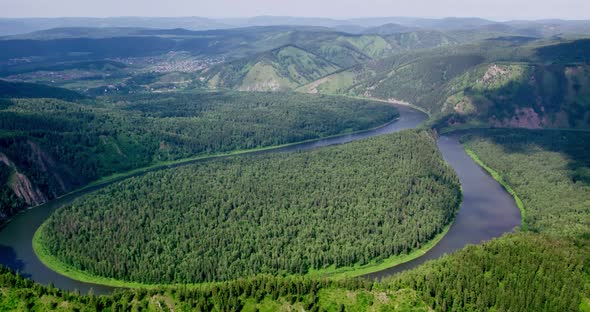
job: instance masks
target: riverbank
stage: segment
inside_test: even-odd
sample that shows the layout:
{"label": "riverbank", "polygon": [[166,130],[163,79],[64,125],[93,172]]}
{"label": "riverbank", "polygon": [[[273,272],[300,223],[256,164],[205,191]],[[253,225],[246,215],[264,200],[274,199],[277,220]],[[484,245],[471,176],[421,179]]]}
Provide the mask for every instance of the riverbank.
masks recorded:
{"label": "riverbank", "polygon": [[[325,146],[345,143],[383,134],[414,128],[425,119],[425,115],[403,106],[391,104],[399,109],[396,118],[382,125],[369,129],[299,142],[252,150],[238,151],[217,155],[209,155],[160,164],[106,177],[89,185],[60,197],[61,198],[68,196],[69,203],[78,197],[97,190],[107,185],[149,172],[164,169],[182,166],[202,161],[238,155],[254,154],[268,152],[281,152],[316,149]],[[39,232],[46,220],[45,218],[31,234],[32,246],[30,253],[35,255],[36,261],[42,263],[54,273],[71,280],[80,289],[81,284],[88,283],[90,288],[95,284],[115,287],[153,288],[163,285],[153,285],[138,283],[133,283],[107,278],[101,278],[73,268],[66,265],[53,256],[43,248],[42,241]],[[389,259],[400,263],[421,255],[418,250],[415,254],[398,259]],[[419,251],[425,252],[436,242],[432,242]],[[58,204],[54,209],[58,209],[64,204]],[[375,264],[370,264],[376,270],[382,267],[375,267]],[[442,239],[443,235],[439,235],[436,240]]]}
{"label": "riverbank", "polygon": [[512,188],[502,177],[499,173],[485,164],[474,151],[468,148],[464,144],[464,148],[466,152],[473,160],[475,162],[482,168],[489,173],[491,177],[504,187],[504,188],[514,199],[516,204],[520,211],[521,215],[521,226],[523,230],[527,230],[526,219],[526,211],[523,203],[516,193]]}
{"label": "riverbank", "polygon": [[358,277],[369,274],[392,268],[399,265],[412,261],[424,255],[439,243],[445,236],[447,234],[453,223],[454,219],[450,223],[443,228],[443,230],[432,239],[424,244],[421,248],[415,249],[406,254],[396,255],[385,259],[380,262],[376,262],[374,261],[368,264],[360,266],[335,268],[334,266],[324,269],[316,270],[312,270],[305,276],[322,277],[326,277],[337,280],[348,278]]}
{"label": "riverbank", "polygon": [[[64,263],[48,251],[43,244],[42,233],[45,223],[35,232],[33,239],[33,248],[38,258],[45,266],[58,273],[69,278],[82,282],[118,288],[135,288],[152,289],[160,287],[164,287],[179,286],[175,284],[148,284],[121,280],[93,275],[87,272],[78,269]],[[317,270],[311,270],[302,276],[309,277],[330,278],[328,279],[338,280],[357,277],[390,268],[413,260],[420,257],[437,245],[439,241],[443,239],[448,232],[452,224],[452,221],[438,234],[421,248],[413,250],[409,253],[392,256],[380,262],[374,262],[361,266],[337,268],[333,267]],[[208,285],[217,282],[202,283],[182,284],[182,286],[196,287]]]}
{"label": "riverbank", "polygon": [[[375,127],[357,131],[345,132],[329,136],[271,146],[242,150],[238,150],[197,156],[175,160],[167,161],[161,161],[145,167],[133,169],[128,171],[117,173],[95,180],[84,186],[54,198],[50,202],[79,193],[81,193],[93,188],[98,188],[136,176],[142,175],[146,173],[186,165],[197,162],[220,158],[273,151],[326,140],[348,136],[357,135],[374,131],[384,128],[398,121],[400,117],[399,109],[394,119]],[[7,225],[14,217],[29,210],[45,205],[44,204],[29,207],[23,210],[0,223],[0,229]]]}
{"label": "riverbank", "polygon": [[[454,218],[447,224],[443,224],[441,231],[426,241],[423,242],[421,247],[405,254],[396,255],[380,261],[372,261],[368,264],[343,267],[338,268],[332,267],[324,269],[310,271],[306,276],[323,277],[327,277],[333,279],[340,279],[364,275],[386,269],[415,259],[422,256],[435,246],[446,234],[449,230],[454,220]],[[122,281],[110,278],[102,278],[88,273],[65,264],[49,252],[44,246],[43,233],[46,223],[43,223],[35,233],[33,240],[33,247],[38,259],[45,265],[55,272],[72,279],[88,283],[105,285],[115,287],[151,288],[165,285],[153,285]],[[461,202],[459,200],[453,210],[457,211]]]}
{"label": "riverbank", "polygon": [[[446,229],[418,250],[406,255],[391,257],[379,263],[370,263],[365,266],[338,270],[331,268],[308,273],[316,277],[323,276],[334,279],[343,279],[349,277],[361,276],[369,278],[379,278],[412,268],[426,261],[461,248],[467,244],[473,244],[496,237],[510,231],[520,223],[520,215],[512,197],[503,188],[492,188],[496,182],[488,174],[480,173],[479,167],[465,152],[458,141],[454,139],[439,140],[439,149],[447,162],[459,175],[462,179],[464,197],[458,215]],[[84,293],[91,289],[98,293],[106,294],[112,292],[112,287],[130,287],[129,283],[110,279],[97,280],[91,275],[78,275],[75,279],[66,277],[48,268],[52,268],[74,274],[70,267],[56,268],[58,261],[52,262],[50,258],[42,255],[43,264],[36,253],[42,254],[38,239],[36,231],[53,211],[83,195],[115,182],[125,179],[133,174],[123,177],[117,177],[77,194],[72,194],[60,201],[53,201],[43,209],[29,210],[0,232],[0,243],[11,249],[6,258],[26,262],[26,267],[13,267],[34,280],[53,283],[57,288],[73,290],[77,289]],[[383,134],[414,128],[426,119],[425,114],[407,107],[400,107],[400,116],[396,121],[377,130],[365,130],[363,134],[345,134],[333,139],[322,138],[306,144],[298,143],[290,145],[300,145],[281,149],[280,151],[309,150],[331,145],[344,143]],[[134,283],[137,288],[155,288],[163,285],[151,285]],[[12,268],[10,260],[2,263]],[[208,156],[195,161],[205,160],[212,157]],[[35,241],[35,251],[30,241]],[[169,167],[161,166],[152,171]],[[103,287],[99,285],[108,285],[111,287]],[[393,266],[392,270],[384,269]],[[176,166],[188,164],[183,163]]]}

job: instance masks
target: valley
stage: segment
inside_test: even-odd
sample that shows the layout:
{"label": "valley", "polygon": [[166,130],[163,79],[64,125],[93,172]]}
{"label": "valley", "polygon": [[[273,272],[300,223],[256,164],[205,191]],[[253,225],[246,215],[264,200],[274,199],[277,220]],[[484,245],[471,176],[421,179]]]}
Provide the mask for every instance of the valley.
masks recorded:
{"label": "valley", "polygon": [[[45,20],[22,19],[32,32],[3,31],[0,47],[0,311],[42,311],[590,311],[590,196],[590,148],[590,29],[585,21],[544,20],[495,22],[476,18],[375,18],[343,20],[263,17],[250,19],[144,18],[52,20],[56,28],[38,26]],[[177,25],[169,28],[145,27],[148,20],[155,25]],[[14,22],[0,19],[0,26]]]}
{"label": "valley", "polygon": [[[393,257],[376,266],[375,264],[366,266],[369,270],[355,266],[354,270],[326,270],[326,273],[319,274],[314,271],[310,276],[355,276],[377,270],[372,276],[388,276],[394,271],[408,269],[430,259],[435,259],[448,252],[459,249],[469,243],[475,243],[495,237],[509,231],[520,223],[520,214],[511,197],[495,182],[473,163],[469,159],[455,138],[441,138],[438,143],[445,159],[450,160],[462,179],[471,178],[466,186],[469,191],[473,186],[491,192],[488,199],[463,195],[463,200],[461,209],[449,232],[445,232],[443,237],[437,239],[436,246],[429,245],[424,250],[410,253],[408,257],[401,258],[404,263],[389,269],[387,267],[400,262]],[[34,227],[24,231],[21,224],[36,224],[41,225],[54,210],[65,205],[70,205],[77,198],[89,192],[93,192],[112,183],[109,182],[60,198],[45,205],[46,209],[34,209],[16,217],[0,233],[0,242],[4,247],[6,259],[21,259],[25,265],[17,268],[22,272],[40,281],[46,280],[61,288],[87,291],[91,289],[97,294],[108,293],[113,290],[100,284],[118,287],[130,287],[152,288],[158,286],[146,284],[120,281],[113,279],[97,277],[69,266],[64,266],[61,261],[54,258],[50,253],[42,251],[41,242],[37,241],[34,252],[31,245],[19,243],[33,240],[33,234],[37,231]],[[368,132],[356,135],[350,135],[276,149],[281,153],[290,153],[358,140],[362,140],[375,135],[380,137],[389,133],[415,127],[424,120],[425,115],[410,108],[400,106],[401,118],[390,125]],[[503,211],[496,211],[497,222],[490,222],[489,214],[496,205],[503,207]],[[48,269],[46,265],[73,279],[60,275]],[[36,254],[42,254],[45,265],[38,259]],[[11,243],[15,237],[23,237],[15,243]],[[511,222],[506,222],[507,215],[511,215]],[[474,189],[472,193],[481,192]],[[475,223],[474,218],[480,220]],[[477,175],[471,177],[476,171]],[[86,282],[81,284],[78,280]]]}
{"label": "valley", "polygon": [[[2,170],[5,174],[3,182],[6,206],[24,207],[38,205],[96,180],[127,171],[182,159],[286,144],[373,128],[390,121],[397,116],[397,111],[389,104],[334,97],[278,94],[249,93],[247,97],[235,93],[180,93],[173,95],[142,96],[120,96],[96,103],[71,102],[54,99],[15,99],[6,101],[0,117],[4,135],[2,139],[4,160]],[[28,191],[11,181],[13,175],[21,175],[26,181]],[[15,193],[38,194],[14,198]],[[6,219],[11,212],[2,210]],[[240,105],[232,104],[239,98]]]}

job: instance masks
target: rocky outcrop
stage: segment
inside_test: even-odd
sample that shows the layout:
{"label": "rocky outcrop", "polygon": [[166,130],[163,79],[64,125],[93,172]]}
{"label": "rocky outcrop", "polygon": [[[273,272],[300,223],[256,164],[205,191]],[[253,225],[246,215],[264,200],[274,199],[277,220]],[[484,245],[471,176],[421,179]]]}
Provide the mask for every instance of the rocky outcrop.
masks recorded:
{"label": "rocky outcrop", "polygon": [[58,161],[48,151],[31,139],[25,138],[13,138],[5,140],[0,140],[0,163],[6,166],[4,178],[0,187],[4,189],[2,201],[8,207],[0,207],[0,224],[22,209],[39,205],[84,185],[87,181],[65,164]]}
{"label": "rocky outcrop", "polygon": [[496,64],[491,64],[493,65],[489,66],[485,73],[481,78],[477,80],[477,83],[482,84],[490,84],[501,77],[508,76],[512,73],[511,72],[507,67],[499,66]]}
{"label": "rocky outcrop", "polygon": [[39,205],[47,201],[47,197],[30,181],[28,177],[19,172],[14,163],[4,153],[0,153],[0,162],[4,163],[8,167],[15,171],[14,173],[7,183],[9,188],[12,190],[17,197],[23,199],[26,204],[30,206],[34,206]]}
{"label": "rocky outcrop", "polygon": [[20,173],[16,172],[12,180],[14,180],[9,183],[9,187],[13,190],[17,197],[21,198],[25,201],[27,205],[32,206],[36,206],[44,203],[48,200],[47,196],[40,191],[38,187],[34,186],[28,178],[24,175]]}
{"label": "rocky outcrop", "polygon": [[524,108],[520,108],[516,109],[514,115],[510,118],[505,118],[499,121],[495,116],[490,119],[490,123],[492,126],[499,127],[525,128],[530,129],[538,129],[548,125],[546,117],[542,116],[538,113],[532,108],[528,107]]}

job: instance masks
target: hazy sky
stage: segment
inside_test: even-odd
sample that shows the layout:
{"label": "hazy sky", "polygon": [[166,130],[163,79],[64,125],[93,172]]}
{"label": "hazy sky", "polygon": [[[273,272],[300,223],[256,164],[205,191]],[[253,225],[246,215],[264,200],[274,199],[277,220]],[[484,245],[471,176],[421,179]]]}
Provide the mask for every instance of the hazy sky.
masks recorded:
{"label": "hazy sky", "polygon": [[454,16],[459,17],[474,16],[499,20],[518,19],[560,18],[569,19],[590,19],[590,0],[386,0],[185,0],[0,0],[0,17],[43,17],[88,16],[98,17],[115,16],[193,16],[216,17],[240,17],[262,15],[306,16],[342,18],[351,17],[389,16],[440,17]]}

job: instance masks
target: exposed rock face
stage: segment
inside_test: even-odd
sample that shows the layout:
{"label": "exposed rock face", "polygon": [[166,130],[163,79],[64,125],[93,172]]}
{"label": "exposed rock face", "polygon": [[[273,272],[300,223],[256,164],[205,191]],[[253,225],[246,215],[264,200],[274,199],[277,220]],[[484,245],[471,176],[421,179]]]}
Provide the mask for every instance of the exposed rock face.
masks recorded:
{"label": "exposed rock face", "polygon": [[30,206],[36,206],[44,203],[48,200],[46,196],[35,186],[31,182],[27,177],[22,174],[17,172],[15,174],[13,182],[10,185],[12,189],[17,196],[22,199]]}
{"label": "exposed rock face", "polygon": [[0,142],[0,162],[9,168],[10,172],[8,177],[0,187],[7,188],[17,198],[26,204],[27,207],[17,206],[21,208],[0,207],[0,223],[3,222],[21,209],[40,205],[52,199],[64,194],[85,184],[86,180],[65,164],[58,161],[43,148],[30,139],[18,138]]}
{"label": "exposed rock face", "polygon": [[32,206],[39,205],[47,201],[47,197],[40,191],[38,187],[34,186],[31,182],[26,176],[19,172],[15,165],[4,153],[0,153],[0,161],[4,163],[7,166],[16,171],[8,183],[9,188],[10,187],[17,197],[23,199],[27,205]]}
{"label": "exposed rock face", "polygon": [[487,70],[483,77],[478,80],[477,79],[477,83],[484,84],[489,84],[498,78],[512,74],[508,68],[501,67],[496,64],[492,64]]}
{"label": "exposed rock face", "polygon": [[58,193],[65,193],[71,189],[71,185],[65,181],[61,174],[56,170],[58,166],[54,160],[34,142],[28,140],[25,142],[29,145],[31,152],[31,157],[33,158],[33,162],[38,166],[43,173],[50,174],[51,178],[54,179],[58,188],[52,191],[53,197],[58,196]]}
{"label": "exposed rock face", "polygon": [[495,117],[492,117],[490,120],[491,125],[498,127],[507,127],[520,128],[537,129],[542,127],[548,124],[546,118],[540,116],[533,108],[528,107],[526,108],[519,108],[515,110],[515,114],[509,119],[505,117],[503,120],[499,120]]}

